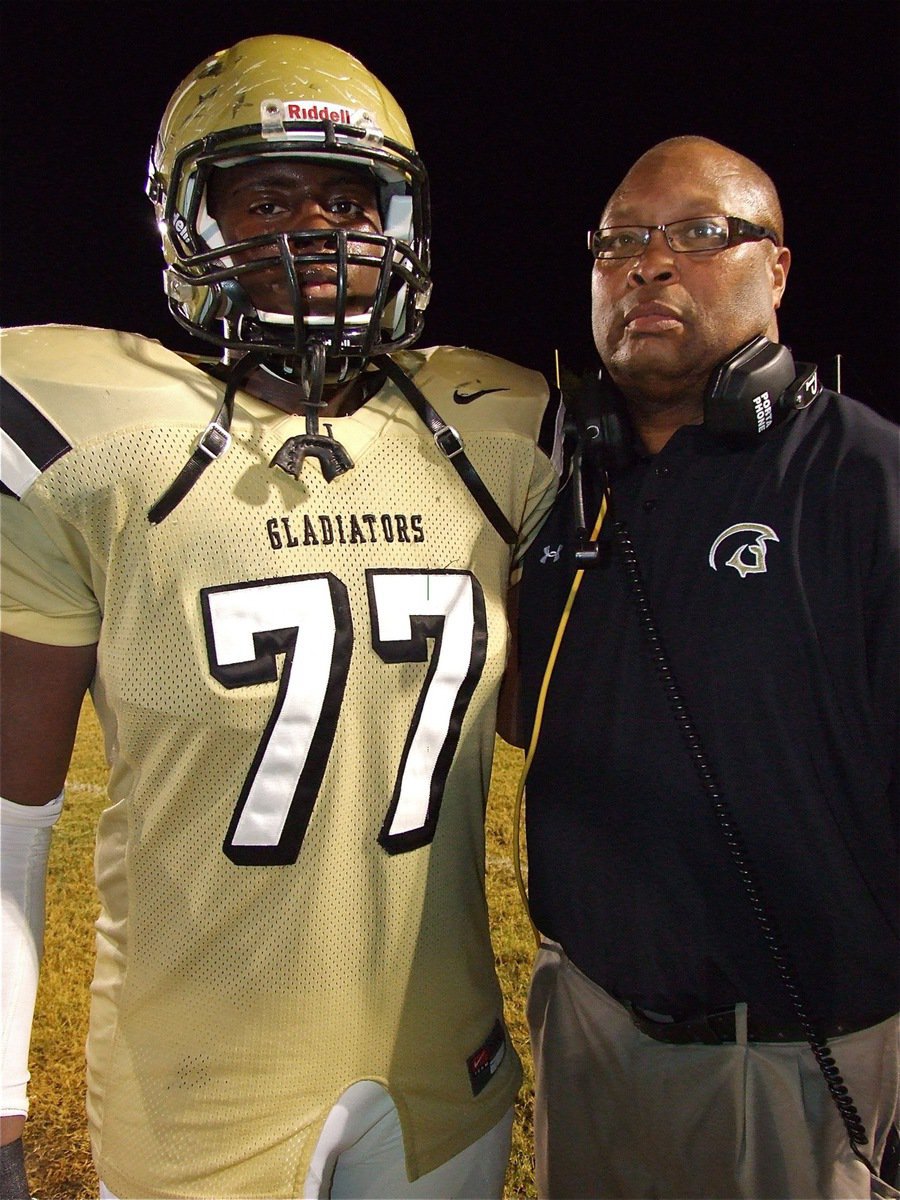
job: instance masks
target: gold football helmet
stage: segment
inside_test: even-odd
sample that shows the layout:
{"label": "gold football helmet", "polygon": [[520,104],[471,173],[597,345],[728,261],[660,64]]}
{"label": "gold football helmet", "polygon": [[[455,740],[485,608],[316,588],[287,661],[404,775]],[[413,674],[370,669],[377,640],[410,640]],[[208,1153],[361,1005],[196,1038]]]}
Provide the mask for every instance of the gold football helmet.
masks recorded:
{"label": "gold football helmet", "polygon": [[[155,206],[166,265],[164,279],[170,310],[181,326],[229,351],[252,351],[292,375],[315,348],[331,378],[348,378],[370,358],[406,347],[419,336],[431,288],[429,269],[430,209],[427,178],[403,113],[389,91],[355,57],[332,45],[301,37],[274,35],[247,39],[204,60],[179,86],[166,109],[150,159],[147,192]],[[207,209],[207,187],[212,170],[269,157],[298,157],[317,163],[339,162],[370,173],[377,193],[382,234],[292,230],[228,244]],[[256,308],[241,283],[242,274],[280,261],[293,302],[293,314],[268,313]],[[313,316],[304,310],[297,268],[327,261],[337,275],[335,313]],[[347,270],[350,263],[373,264],[380,270],[370,311],[356,316],[346,312]]]}

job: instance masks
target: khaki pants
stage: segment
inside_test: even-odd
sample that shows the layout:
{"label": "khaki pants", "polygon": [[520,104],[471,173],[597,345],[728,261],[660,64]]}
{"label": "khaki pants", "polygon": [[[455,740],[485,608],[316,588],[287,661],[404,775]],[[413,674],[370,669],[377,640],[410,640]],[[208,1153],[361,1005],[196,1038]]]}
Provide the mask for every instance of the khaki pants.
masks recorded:
{"label": "khaki pants", "polygon": [[[863,1200],[870,1196],[897,1197],[898,1191],[876,1179],[852,1153],[843,1124],[806,1043],[665,1044],[637,1031],[624,1008],[571,964],[557,945],[544,941],[536,961],[527,1007],[536,1072],[535,1134],[538,1195],[544,1200],[568,1197],[617,1200],[747,1198]],[[891,1124],[898,1120],[898,1018],[894,1018],[866,1030],[834,1039],[830,1046],[870,1137],[863,1152],[878,1168]]]}

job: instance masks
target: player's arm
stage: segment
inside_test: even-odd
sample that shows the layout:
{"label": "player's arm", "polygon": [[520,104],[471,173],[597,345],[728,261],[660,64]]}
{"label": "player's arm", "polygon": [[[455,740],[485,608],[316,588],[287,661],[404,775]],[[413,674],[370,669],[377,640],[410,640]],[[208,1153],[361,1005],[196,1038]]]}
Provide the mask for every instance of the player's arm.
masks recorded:
{"label": "player's arm", "polygon": [[65,782],[85,693],[94,675],[97,656],[97,646],[51,646],[2,633],[0,642],[0,795],[18,804],[46,804],[61,792]]}
{"label": "player's arm", "polygon": [[42,942],[45,874],[51,827],[61,809],[61,794],[72,751],[82,702],[95,670],[96,646],[53,646],[28,641],[0,634],[0,794],[2,798],[2,839],[0,843],[2,898],[3,987],[2,992],[2,1090],[0,1094],[0,1144],[5,1147],[0,1165],[5,1195],[16,1195],[25,1184],[19,1140],[25,1120],[28,1049]]}
{"label": "player's arm", "polygon": [[62,790],[74,743],[81,706],[95,670],[97,646],[57,646],[34,642],[2,634],[0,642],[0,795],[18,804],[43,806]]}

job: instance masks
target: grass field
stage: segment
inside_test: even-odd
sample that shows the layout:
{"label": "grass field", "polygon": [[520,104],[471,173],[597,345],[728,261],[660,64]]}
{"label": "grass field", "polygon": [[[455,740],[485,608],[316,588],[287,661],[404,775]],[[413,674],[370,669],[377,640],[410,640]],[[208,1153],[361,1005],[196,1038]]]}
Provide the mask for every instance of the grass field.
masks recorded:
{"label": "grass field", "polygon": [[[33,1194],[41,1200],[95,1200],[98,1187],[89,1154],[84,1108],[84,1052],[93,951],[93,925],[97,906],[93,883],[92,861],[95,824],[104,803],[105,766],[98,727],[90,705],[85,706],[68,782],[66,806],[54,837],[48,883],[48,915],[45,949],[31,1051],[31,1111],[27,1131],[29,1177]],[[506,999],[506,1013],[511,1035],[525,1066],[526,1080],[519,1098],[506,1197],[535,1197],[531,1148],[531,1068],[524,1017],[524,1004],[533,950],[532,932],[519,900],[512,864],[512,808],[522,756],[499,740],[488,810],[488,890],[498,970]]]}

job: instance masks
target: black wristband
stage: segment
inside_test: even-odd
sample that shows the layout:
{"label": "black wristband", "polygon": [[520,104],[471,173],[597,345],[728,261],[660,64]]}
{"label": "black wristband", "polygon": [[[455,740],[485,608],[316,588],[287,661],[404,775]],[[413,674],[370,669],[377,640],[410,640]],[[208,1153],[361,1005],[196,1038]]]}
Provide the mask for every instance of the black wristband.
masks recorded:
{"label": "black wristband", "polygon": [[20,1137],[16,1140],[0,1147],[0,1196],[5,1200],[31,1200],[25,1169],[23,1139]]}

